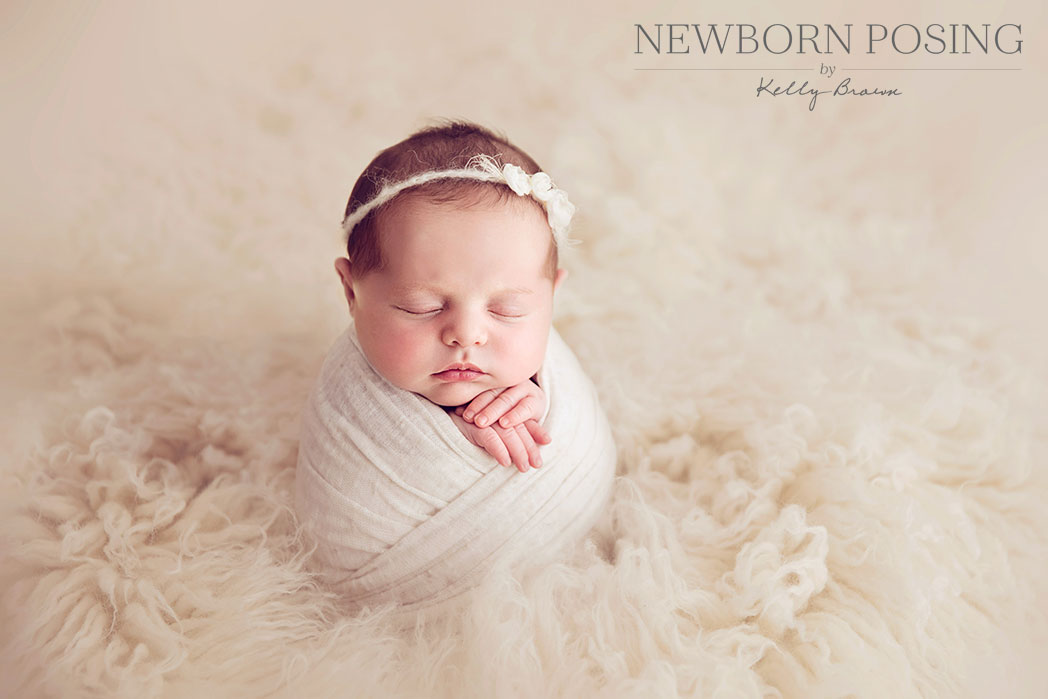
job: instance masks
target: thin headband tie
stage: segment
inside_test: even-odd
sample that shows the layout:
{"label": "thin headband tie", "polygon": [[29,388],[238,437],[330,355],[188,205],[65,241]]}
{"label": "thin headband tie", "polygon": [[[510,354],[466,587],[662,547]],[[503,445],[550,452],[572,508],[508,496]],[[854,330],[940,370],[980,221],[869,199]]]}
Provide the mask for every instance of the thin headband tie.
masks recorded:
{"label": "thin headband tie", "polygon": [[569,201],[566,192],[555,187],[549,175],[541,171],[530,175],[518,166],[511,164],[499,165],[495,158],[487,155],[476,155],[469,160],[464,168],[424,172],[398,182],[386,184],[371,200],[359,206],[343,219],[342,228],[348,240],[357,224],[372,211],[391,200],[405,190],[441,179],[466,179],[505,184],[519,196],[530,196],[543,206],[558,248],[579,242],[566,238],[566,231],[577,208]]}

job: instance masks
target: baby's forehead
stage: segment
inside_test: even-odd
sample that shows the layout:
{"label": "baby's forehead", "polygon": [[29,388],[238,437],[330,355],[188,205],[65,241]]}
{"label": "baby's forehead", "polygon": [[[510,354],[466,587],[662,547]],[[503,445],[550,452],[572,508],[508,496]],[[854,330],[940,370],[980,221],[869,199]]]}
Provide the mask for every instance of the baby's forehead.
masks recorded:
{"label": "baby's forehead", "polygon": [[396,234],[399,227],[408,216],[424,219],[431,215],[436,218],[448,212],[463,211],[473,212],[482,215],[486,213],[499,216],[509,212],[533,223],[538,235],[528,237],[524,242],[536,248],[546,249],[546,245],[554,245],[554,239],[541,205],[529,197],[519,197],[511,193],[508,197],[493,196],[479,197],[474,195],[461,199],[447,200],[418,195],[409,192],[396,198],[385,206],[376,221],[376,230],[379,234],[378,238],[383,254],[397,253]]}

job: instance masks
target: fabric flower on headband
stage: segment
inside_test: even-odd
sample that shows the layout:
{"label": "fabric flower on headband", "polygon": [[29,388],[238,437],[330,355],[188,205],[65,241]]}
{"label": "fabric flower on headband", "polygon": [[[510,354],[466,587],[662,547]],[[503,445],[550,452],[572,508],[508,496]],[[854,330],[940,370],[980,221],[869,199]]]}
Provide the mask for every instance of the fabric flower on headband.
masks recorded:
{"label": "fabric flower on headband", "polygon": [[554,231],[566,230],[577,208],[568,200],[566,193],[562,190],[555,188],[549,175],[541,171],[529,176],[522,168],[512,164],[505,164],[502,169],[502,174],[508,185],[515,193],[521,196],[530,195],[544,206],[549,224]]}
{"label": "fabric flower on headband", "polygon": [[518,166],[508,163],[500,167],[495,158],[485,155],[476,155],[470,159],[465,168],[424,172],[399,182],[386,184],[374,198],[358,207],[343,220],[343,229],[348,239],[356,225],[370,212],[389,201],[404,190],[439,179],[469,179],[507,184],[517,196],[530,196],[543,206],[557,246],[571,245],[578,242],[567,238],[566,233],[576,209],[564,191],[555,187],[549,175],[544,172],[538,172],[530,175]]}

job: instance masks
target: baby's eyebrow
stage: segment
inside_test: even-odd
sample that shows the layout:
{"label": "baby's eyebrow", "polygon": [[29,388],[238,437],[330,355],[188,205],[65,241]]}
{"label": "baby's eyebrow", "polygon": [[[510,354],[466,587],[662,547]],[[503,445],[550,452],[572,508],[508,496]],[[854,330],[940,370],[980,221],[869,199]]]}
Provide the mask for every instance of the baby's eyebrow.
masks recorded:
{"label": "baby's eyebrow", "polygon": [[532,289],[524,287],[512,287],[494,292],[493,296],[505,296],[518,294],[519,295],[533,294],[534,292]]}
{"label": "baby's eyebrow", "polygon": [[[440,296],[446,295],[442,289],[421,284],[408,284],[406,285],[399,285],[393,288],[393,292],[399,294],[424,293],[429,293]],[[534,290],[526,287],[510,287],[493,292],[491,295],[497,297],[515,295],[526,295],[535,294]]]}

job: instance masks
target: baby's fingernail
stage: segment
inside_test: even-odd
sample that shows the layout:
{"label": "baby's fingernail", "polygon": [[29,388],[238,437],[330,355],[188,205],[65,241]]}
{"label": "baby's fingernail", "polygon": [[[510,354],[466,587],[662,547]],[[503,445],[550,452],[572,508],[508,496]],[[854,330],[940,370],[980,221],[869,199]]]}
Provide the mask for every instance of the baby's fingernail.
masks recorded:
{"label": "baby's fingernail", "polygon": [[473,412],[468,410],[462,413],[462,417],[467,420],[471,420],[473,417]]}
{"label": "baby's fingernail", "polygon": [[542,466],[542,461],[539,457],[535,459],[534,468],[538,468]]}
{"label": "baby's fingernail", "polygon": [[487,418],[483,416],[476,418],[476,424],[481,427],[485,426],[487,423]]}
{"label": "baby's fingernail", "polygon": [[504,418],[500,419],[500,424],[504,427],[508,427],[509,425],[509,419],[506,417],[502,417]]}

